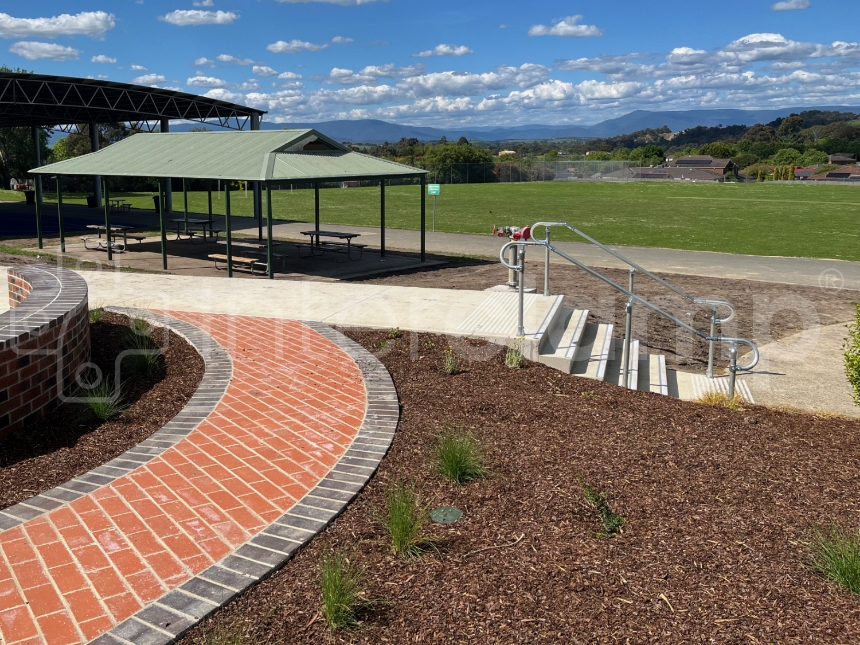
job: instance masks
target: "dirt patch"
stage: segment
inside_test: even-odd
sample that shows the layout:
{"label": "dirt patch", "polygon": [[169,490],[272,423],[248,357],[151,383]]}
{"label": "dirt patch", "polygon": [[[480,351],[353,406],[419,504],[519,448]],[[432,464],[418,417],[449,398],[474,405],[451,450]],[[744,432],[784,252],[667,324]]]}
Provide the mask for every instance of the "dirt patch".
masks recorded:
{"label": "dirt patch", "polygon": [[[762,345],[818,325],[827,325],[851,321],[854,316],[853,303],[860,301],[860,292],[753,281],[670,274],[658,274],[662,278],[695,297],[729,301],[738,311],[734,321],[717,330],[718,335],[747,337]],[[589,320],[615,324],[614,335],[619,338],[624,332],[626,299],[617,290],[575,267],[551,265],[551,293],[565,295],[564,307],[590,309]],[[704,371],[707,360],[707,344],[662,317],[639,306],[634,308],[634,336],[647,346],[647,352],[666,354],[668,366],[683,368],[687,371]],[[481,290],[507,282],[507,270],[497,262],[475,260],[460,262],[455,266],[406,272],[400,274],[366,279],[364,283],[441,288]],[[690,304],[655,281],[638,276],[635,283],[635,292],[682,320],[707,333],[710,329],[710,307]],[[526,274],[526,284],[543,292],[543,265],[534,261]],[[625,287],[628,281],[628,271],[606,268],[602,273]],[[727,365],[727,353],[718,364]]]}
{"label": "dirt patch", "polygon": [[[151,337],[164,351],[164,368],[150,377],[131,376],[123,379],[123,401],[128,407],[118,416],[104,423],[98,421],[84,405],[72,403],[62,405],[34,424],[18,431],[0,443],[0,510],[70,480],[114,458],[153,434],[178,413],[192,396],[201,381],[205,367],[202,357],[182,337],[157,327]],[[113,375],[116,357],[128,347],[126,339],[129,323],[128,317],[106,312],[99,322],[91,323],[92,360],[104,374]],[[129,366],[123,365],[123,376],[130,374]]]}
{"label": "dirt patch", "polygon": [[[402,405],[401,422],[390,452],[369,485],[335,522],[282,569],[190,633],[181,643],[240,642],[210,640],[215,634],[241,636],[243,643],[621,643],[860,643],[860,599],[819,578],[808,565],[804,541],[811,525],[836,521],[855,528],[860,510],[860,422],[779,412],[755,406],[737,412],[619,388],[529,363],[521,370],[506,370],[499,348],[463,341],[462,354],[470,347],[477,357],[453,377],[442,373],[447,338],[413,333],[385,344],[385,332],[347,332],[378,355],[392,374]],[[427,505],[452,505],[464,511],[462,520],[451,526],[431,525],[428,532],[440,540],[439,549],[411,562],[395,558],[377,520],[389,484],[397,479],[413,483]],[[320,616],[319,562],[330,550],[344,551],[365,573],[366,597],[374,601],[355,630],[330,638]],[[486,448],[490,477],[462,486],[445,483],[432,469],[430,447],[444,423],[471,428]],[[601,538],[598,516],[584,500],[578,475],[607,496],[610,507],[626,520],[616,538]]]}

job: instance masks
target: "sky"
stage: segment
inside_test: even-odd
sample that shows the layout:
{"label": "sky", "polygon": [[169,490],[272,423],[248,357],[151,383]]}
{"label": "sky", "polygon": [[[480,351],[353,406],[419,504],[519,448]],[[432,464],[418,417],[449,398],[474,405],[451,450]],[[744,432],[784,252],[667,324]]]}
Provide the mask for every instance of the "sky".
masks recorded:
{"label": "sky", "polygon": [[540,0],[188,0],[41,0],[31,3],[5,3],[7,13],[0,12],[0,63],[38,73],[98,78],[156,86],[219,98],[269,111],[264,120],[281,123],[370,118],[405,124],[449,127],[530,124],[592,124],[639,109],[655,111],[707,108],[781,108],[797,106],[860,105],[860,0],[725,0],[721,4],[670,0],[660,3],[622,0],[595,2]]}

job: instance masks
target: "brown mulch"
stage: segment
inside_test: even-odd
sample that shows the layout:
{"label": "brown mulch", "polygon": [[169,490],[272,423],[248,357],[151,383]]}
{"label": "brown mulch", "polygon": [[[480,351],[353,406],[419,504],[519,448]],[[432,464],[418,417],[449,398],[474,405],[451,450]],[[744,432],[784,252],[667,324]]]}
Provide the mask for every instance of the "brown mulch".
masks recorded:
{"label": "brown mulch", "polygon": [[[854,318],[854,303],[860,301],[860,292],[755,281],[672,274],[658,274],[673,285],[698,298],[719,299],[732,303],[737,309],[736,321],[726,326],[723,335],[735,335],[753,340],[760,345],[775,341],[817,325],[828,325],[850,321]],[[551,293],[565,295],[564,306],[572,309],[585,308],[590,310],[589,320],[615,324],[614,335],[618,338],[624,334],[626,298],[611,287],[575,267],[552,264],[550,281]],[[372,277],[361,281],[372,284],[480,290],[507,282],[507,270],[498,263],[481,260],[462,260],[450,266],[413,270],[390,275]],[[707,359],[707,344],[678,329],[675,324],[639,306],[634,308],[634,337],[640,339],[650,353],[666,354],[669,367],[682,367],[686,371],[705,371]],[[635,283],[635,292],[702,331],[710,332],[710,307],[692,305],[656,282],[639,275]],[[526,285],[543,290],[543,265],[534,261],[526,271]],[[628,274],[622,269],[601,269],[602,273],[622,286],[627,286]]]}
{"label": "brown mulch", "polygon": [[[183,645],[222,642],[241,635],[243,644],[360,643],[860,643],[860,598],[836,587],[810,569],[806,542],[812,525],[856,527],[860,518],[860,422],[789,413],[753,406],[739,412],[626,390],[529,363],[522,370],[507,370],[499,348],[465,341],[454,345],[464,358],[461,373],[448,377],[441,368],[448,338],[409,333],[380,350],[384,331],[351,331],[347,334],[378,355],[393,376],[402,406],[402,419],[391,450],[371,483],[333,524],[280,570],[182,639]],[[388,485],[397,479],[413,483],[427,505],[453,505],[465,513],[454,526],[430,525],[427,532],[442,542],[421,559],[401,560],[393,555],[378,519]],[[354,630],[330,637],[320,614],[319,562],[331,550],[345,552],[364,573],[365,596],[373,601]],[[490,477],[462,486],[449,484],[434,472],[430,449],[443,423],[470,428],[484,445]],[[622,532],[613,538],[600,537],[597,515],[583,500],[579,476],[607,495],[610,507],[626,519]]]}
{"label": "brown mulch", "polygon": [[[129,406],[118,416],[104,423],[97,420],[83,404],[67,403],[60,406],[39,421],[0,442],[0,510],[72,479],[112,459],[147,438],[164,425],[182,409],[198,387],[204,372],[204,362],[195,349],[179,336],[156,327],[151,338],[164,350],[164,367],[147,379],[133,374],[129,365],[123,365],[121,376],[123,383],[123,403]],[[130,324],[127,317],[106,312],[100,321],[91,325],[92,362],[98,366],[102,373],[113,377],[116,357],[129,346],[124,338]]]}

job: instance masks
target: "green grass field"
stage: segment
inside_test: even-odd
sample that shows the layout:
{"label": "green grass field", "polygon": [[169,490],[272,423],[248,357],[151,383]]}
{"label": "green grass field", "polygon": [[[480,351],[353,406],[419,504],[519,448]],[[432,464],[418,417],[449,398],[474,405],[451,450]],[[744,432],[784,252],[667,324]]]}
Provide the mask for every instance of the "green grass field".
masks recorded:
{"label": "green grass field", "polygon": [[[555,183],[444,185],[437,206],[437,231],[488,235],[493,225],[527,225],[539,220],[566,220],[604,243],[751,254],[860,260],[860,189],[846,186],[751,184],[693,184],[645,182],[615,183]],[[355,188],[321,190],[321,221],[326,224],[376,226],[379,222],[379,188]],[[387,223],[390,228],[417,229],[419,225],[419,187],[397,186],[386,188]],[[283,191],[272,192],[275,218],[310,222],[313,218],[313,190]],[[232,195],[233,214],[251,215],[252,199],[240,192]],[[151,194],[111,195],[129,200],[136,207],[153,209]],[[206,213],[206,193],[189,193],[189,210]],[[223,213],[223,195],[213,194],[215,213]],[[174,193],[174,211],[182,213],[182,193]],[[0,199],[23,199],[23,195],[0,190]],[[427,200],[427,228],[431,227],[432,197]],[[84,204],[85,196],[70,196],[63,201]],[[554,239],[573,239],[554,233]]]}

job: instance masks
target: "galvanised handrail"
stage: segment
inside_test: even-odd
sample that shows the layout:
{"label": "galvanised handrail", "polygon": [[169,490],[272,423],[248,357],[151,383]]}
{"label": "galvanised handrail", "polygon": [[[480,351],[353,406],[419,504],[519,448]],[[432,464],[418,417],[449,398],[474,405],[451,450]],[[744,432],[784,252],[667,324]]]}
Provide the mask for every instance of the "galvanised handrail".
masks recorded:
{"label": "galvanised handrail", "polygon": [[[500,260],[505,267],[520,273],[518,336],[524,336],[523,313],[524,256],[527,246],[543,246],[595,277],[601,280],[628,297],[628,317],[632,316],[632,303],[637,302],[697,336],[710,343],[730,343],[730,367],[729,396],[734,397],[736,371],[750,371],[757,365],[760,355],[757,346],[749,339],[708,335],[637,295],[630,289],[624,287],[553,246],[549,242],[532,238],[531,241],[520,240],[506,243],[500,251]],[[747,345],[753,352],[753,360],[745,365],[737,365],[737,344]],[[625,340],[625,350],[623,359],[624,381],[625,387],[629,387],[628,373],[629,365],[629,346],[630,342],[628,325],[628,336]],[[518,264],[514,265],[508,263],[505,258],[505,252],[512,247],[520,248]],[[548,225],[557,225],[576,230],[564,223],[540,223],[535,226]],[[654,275],[630,263],[633,268]],[[677,290],[665,283],[676,292],[683,293]],[[618,259],[627,260],[620,255]],[[665,282],[655,276],[658,281]]]}

